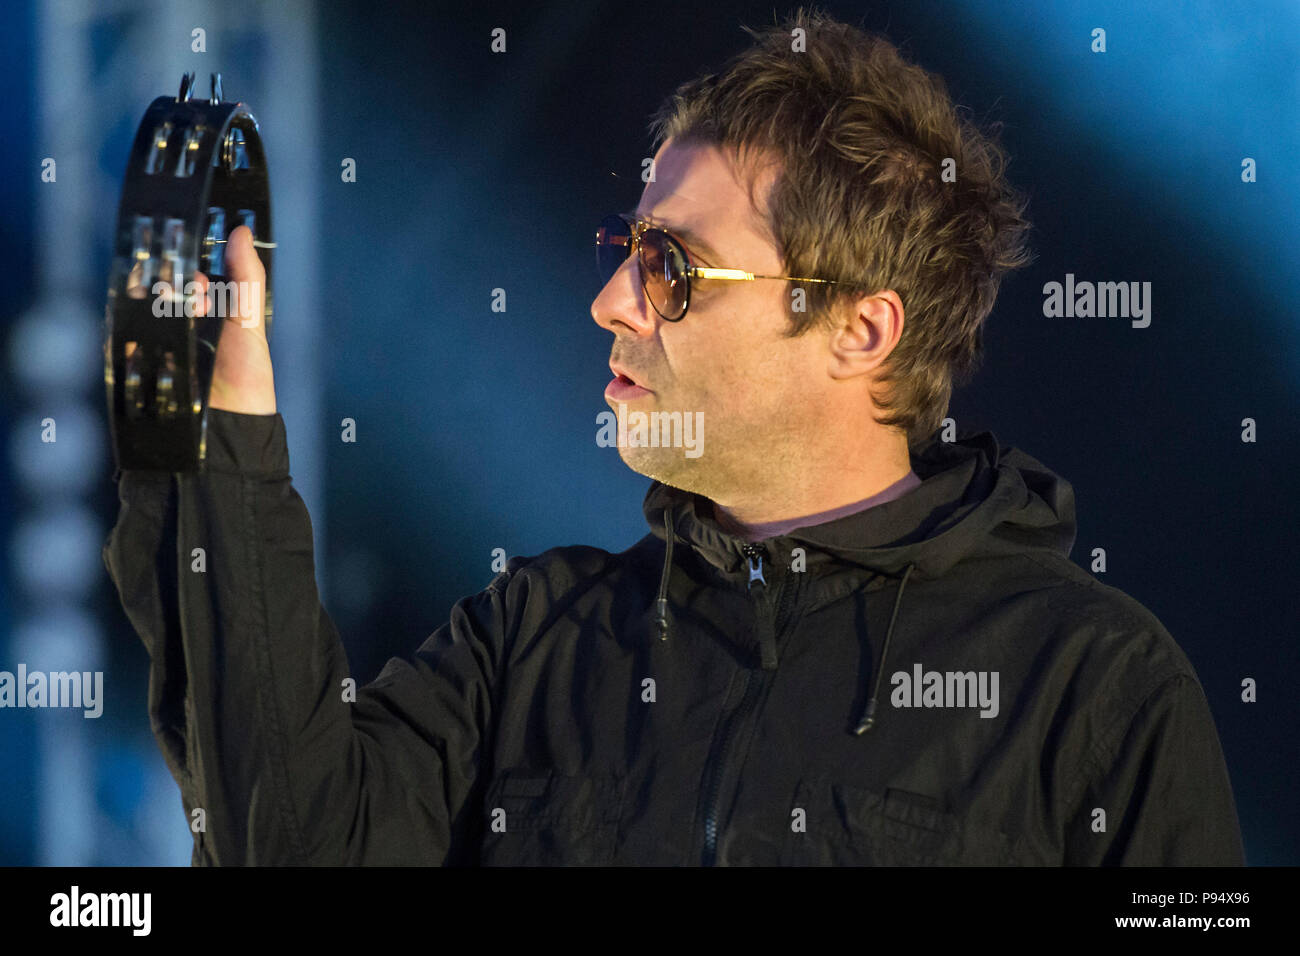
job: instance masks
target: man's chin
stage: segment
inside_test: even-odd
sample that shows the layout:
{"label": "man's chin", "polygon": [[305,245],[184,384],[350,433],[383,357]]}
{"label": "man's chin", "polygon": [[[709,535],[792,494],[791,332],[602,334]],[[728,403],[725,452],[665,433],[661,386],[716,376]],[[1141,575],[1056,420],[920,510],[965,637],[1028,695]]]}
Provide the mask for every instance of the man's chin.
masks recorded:
{"label": "man's chin", "polygon": [[698,460],[686,459],[680,448],[620,447],[619,454],[625,465],[635,472],[673,487],[691,490],[692,478],[699,479]]}

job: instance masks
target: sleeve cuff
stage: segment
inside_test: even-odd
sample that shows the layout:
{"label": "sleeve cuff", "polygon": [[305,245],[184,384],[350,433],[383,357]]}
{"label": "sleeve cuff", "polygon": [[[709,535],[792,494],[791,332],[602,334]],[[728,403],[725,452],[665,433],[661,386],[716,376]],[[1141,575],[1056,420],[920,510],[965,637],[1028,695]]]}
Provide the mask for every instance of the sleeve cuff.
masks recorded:
{"label": "sleeve cuff", "polygon": [[207,412],[206,443],[206,467],[212,471],[241,474],[265,478],[284,478],[289,476],[289,460],[285,426],[282,416],[278,412],[268,415],[244,414],[210,408]]}

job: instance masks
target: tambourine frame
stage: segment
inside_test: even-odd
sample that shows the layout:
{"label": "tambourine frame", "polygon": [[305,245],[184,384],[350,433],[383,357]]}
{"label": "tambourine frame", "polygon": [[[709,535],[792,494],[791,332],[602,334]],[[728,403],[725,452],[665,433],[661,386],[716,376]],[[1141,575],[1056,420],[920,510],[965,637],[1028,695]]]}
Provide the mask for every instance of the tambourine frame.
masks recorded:
{"label": "tambourine frame", "polygon": [[[106,309],[104,351],[108,409],[118,470],[192,472],[204,469],[208,400],[215,359],[230,300],[223,254],[230,231],[242,224],[249,226],[266,272],[264,320],[269,338],[272,318],[272,229],[268,172],[257,120],[242,102],[221,102],[221,79],[214,73],[210,99],[191,98],[194,74],[184,76],[178,96],[155,98],[140,123],[129,159],[120,202]],[[194,300],[184,295],[198,270],[207,275],[213,291],[209,316],[193,316]]]}

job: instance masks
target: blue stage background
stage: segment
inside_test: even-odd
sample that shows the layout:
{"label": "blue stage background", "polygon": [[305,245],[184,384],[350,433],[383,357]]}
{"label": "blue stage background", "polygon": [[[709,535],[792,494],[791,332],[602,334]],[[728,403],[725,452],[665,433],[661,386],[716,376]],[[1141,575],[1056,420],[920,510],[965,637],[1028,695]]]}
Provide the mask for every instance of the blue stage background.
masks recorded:
{"label": "blue stage background", "polygon": [[[175,90],[182,69],[224,72],[226,98],[246,100],[261,122],[270,164],[278,239],[299,267],[278,286],[273,354],[295,478],[314,516],[321,590],[360,681],[435,630],[455,600],[488,583],[494,547],[514,556],[578,542],[621,551],[647,531],[639,507],[648,482],[594,441],[611,340],[588,313],[598,287],[590,242],[598,216],[636,203],[648,116],[677,83],[719,63],[748,42],[738,25],[771,22],[771,3],[286,4],[276,20],[249,3],[89,4],[76,24],[50,20],[53,3],[7,2],[0,46],[3,127],[0,315],[5,331],[0,421],[6,459],[0,484],[0,671],[52,648],[71,648],[105,672],[106,712],[97,721],[43,711],[0,710],[0,864],[188,864],[190,839],[179,797],[150,735],[145,705],[147,657],[120,610],[98,554],[117,512],[98,351],[111,234],[129,142],[149,100]],[[1073,482],[1081,520],[1073,558],[1087,569],[1094,546],[1107,550],[1105,581],[1130,593],[1159,617],[1196,665],[1221,731],[1251,864],[1300,864],[1296,549],[1300,300],[1300,6],[1292,2],[927,2],[825,3],[836,16],[883,32],[947,83],[978,120],[1003,122],[1013,181],[1030,193],[1036,263],[1007,283],[987,327],[985,367],[950,410],[961,431],[989,428]],[[1083,280],[1152,282],[1153,321],[1044,318],[1042,285],[1070,273]],[[53,472],[38,421],[66,408],[70,449]],[[61,147],[57,183],[42,183],[41,162],[73,123],[85,124],[84,147]],[[98,82],[62,102],[49,88],[65,68]],[[492,28],[507,29],[507,53],[489,52]],[[338,441],[343,417],[357,421],[357,443]],[[1259,682],[1259,702],[1241,703],[1244,677]],[[70,217],[51,197],[84,192]],[[1106,29],[1107,52],[1090,52],[1092,28]],[[507,289],[507,312],[491,311],[491,289]],[[1242,443],[1242,419],[1257,421],[1258,442]],[[356,159],[356,183],[340,179],[343,158]],[[1257,182],[1242,182],[1243,158],[1256,160]],[[206,52],[192,51],[192,28],[205,28]],[[52,473],[83,476],[51,493]],[[68,274],[61,256],[89,249]]]}

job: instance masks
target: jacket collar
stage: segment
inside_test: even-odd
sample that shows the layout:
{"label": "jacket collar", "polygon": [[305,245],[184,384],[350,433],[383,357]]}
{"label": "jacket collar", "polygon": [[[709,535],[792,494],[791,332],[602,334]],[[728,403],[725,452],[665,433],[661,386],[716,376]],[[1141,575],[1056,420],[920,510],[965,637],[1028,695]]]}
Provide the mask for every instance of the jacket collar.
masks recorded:
{"label": "jacket collar", "polygon": [[[911,451],[911,466],[922,484],[897,499],[818,525],[804,527],[758,543],[770,556],[787,558],[796,546],[804,548],[810,573],[822,565],[846,563],[893,577],[913,565],[918,578],[939,577],[965,556],[975,552],[1043,547],[1069,554],[1075,534],[1073,491],[1069,484],[1023,452],[1000,446],[992,433],[985,431],[950,443],[931,438]],[[711,499],[654,481],[647,492],[642,508],[653,535],[666,541],[665,515],[675,536],[726,575],[738,574],[748,562],[742,550],[748,542],[722,528],[715,518]]]}

